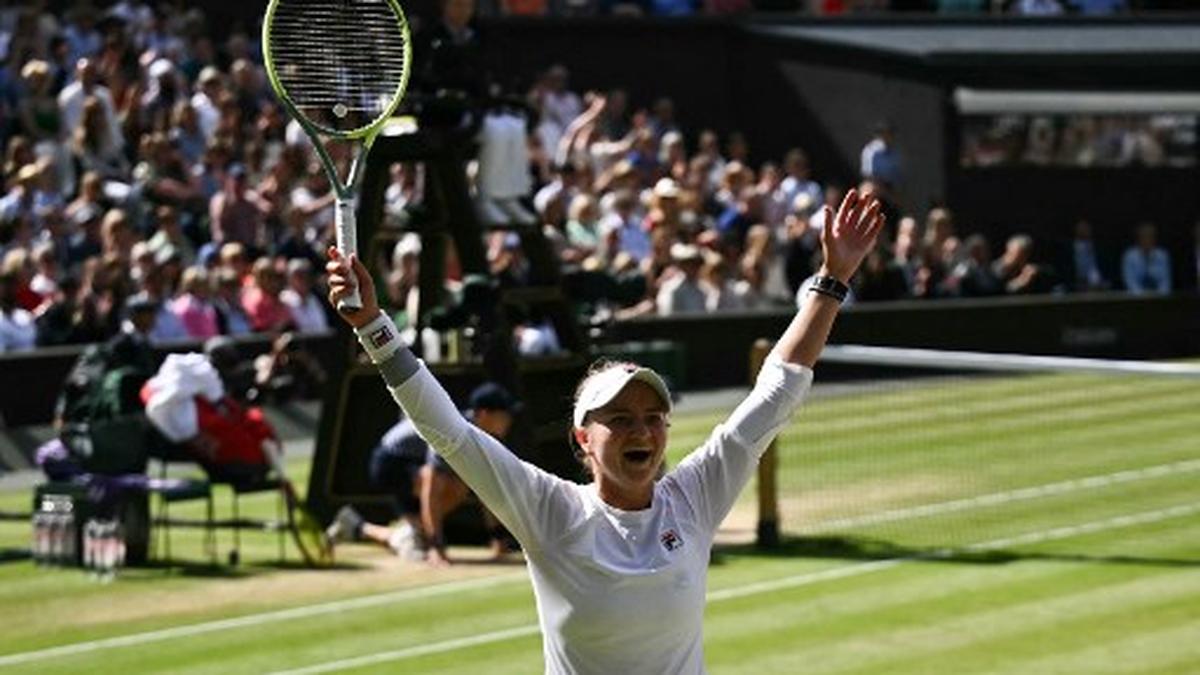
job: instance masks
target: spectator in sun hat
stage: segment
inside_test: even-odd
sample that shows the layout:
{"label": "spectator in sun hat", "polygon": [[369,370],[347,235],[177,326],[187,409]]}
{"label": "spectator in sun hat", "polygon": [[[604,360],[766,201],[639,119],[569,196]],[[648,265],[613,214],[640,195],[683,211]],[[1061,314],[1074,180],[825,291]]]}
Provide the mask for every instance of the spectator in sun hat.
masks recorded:
{"label": "spectator in sun hat", "polygon": [[656,301],[658,313],[665,316],[690,313],[704,313],[707,308],[707,295],[700,281],[700,273],[704,263],[704,256],[699,248],[691,244],[675,243],[670,248],[671,259],[677,271],[662,282]]}
{"label": "spectator in sun hat", "polygon": [[211,141],[218,127],[220,119],[220,111],[218,107],[218,101],[222,90],[223,82],[221,72],[214,66],[210,65],[204,67],[200,72],[196,82],[196,90],[190,100],[191,106],[195,110],[199,127],[205,138]]}
{"label": "spectator in sun hat", "polygon": [[650,191],[649,200],[650,207],[643,224],[643,228],[649,232],[658,229],[666,230],[673,239],[677,239],[684,228],[682,218],[681,197],[682,193],[678,184],[673,178],[663,177],[658,180]]}

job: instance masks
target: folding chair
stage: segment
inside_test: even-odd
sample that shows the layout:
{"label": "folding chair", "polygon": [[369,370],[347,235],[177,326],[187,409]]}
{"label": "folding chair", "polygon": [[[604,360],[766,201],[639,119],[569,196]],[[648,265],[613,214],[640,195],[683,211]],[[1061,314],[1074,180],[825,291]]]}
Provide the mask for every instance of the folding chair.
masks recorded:
{"label": "folding chair", "polygon": [[[230,524],[233,530],[234,543],[228,559],[231,565],[240,564],[240,549],[241,543],[240,532],[243,527],[261,524],[263,529],[274,529],[278,536],[279,562],[284,562],[286,558],[287,517],[285,499],[280,478],[269,476],[253,483],[227,483],[231,493],[232,517]],[[242,495],[272,491],[276,491],[276,519],[274,523],[255,521],[242,521],[240,514],[240,500]]]}
{"label": "folding chair", "polygon": [[160,539],[163,545],[164,561],[170,563],[172,559],[171,532],[172,525],[185,524],[180,521],[172,521],[170,514],[170,506],[174,503],[201,499],[205,500],[205,515],[203,526],[205,531],[203,547],[212,565],[217,565],[217,552],[215,512],[211,484],[207,480],[196,478],[167,478],[167,461],[160,461],[160,477],[149,481],[149,492],[157,496],[157,511],[153,519],[154,533],[152,537],[153,555],[157,555]]}

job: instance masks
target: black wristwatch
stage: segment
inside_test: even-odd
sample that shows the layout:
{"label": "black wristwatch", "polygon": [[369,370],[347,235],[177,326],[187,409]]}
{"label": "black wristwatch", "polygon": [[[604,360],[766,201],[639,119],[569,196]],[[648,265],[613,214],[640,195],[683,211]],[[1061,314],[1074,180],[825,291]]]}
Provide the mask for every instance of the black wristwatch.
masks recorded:
{"label": "black wristwatch", "polygon": [[849,287],[844,283],[832,276],[819,275],[813,277],[812,282],[809,288],[809,292],[818,293],[836,299],[839,303],[844,302],[849,292]]}

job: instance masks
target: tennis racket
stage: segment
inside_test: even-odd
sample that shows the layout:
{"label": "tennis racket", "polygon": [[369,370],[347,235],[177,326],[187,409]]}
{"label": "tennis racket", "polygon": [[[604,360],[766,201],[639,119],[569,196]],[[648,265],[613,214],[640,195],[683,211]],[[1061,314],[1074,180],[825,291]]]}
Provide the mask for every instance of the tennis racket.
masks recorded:
{"label": "tennis racket", "polygon": [[328,567],[334,563],[334,554],[332,545],[325,536],[324,529],[304,505],[292,481],[288,478],[282,458],[282,450],[277,441],[271,441],[262,443],[263,453],[274,469],[287,507],[287,521],[286,526],[291,534],[299,552],[310,567]]}
{"label": "tennis racket", "polygon": [[[411,69],[411,40],[407,19],[396,0],[271,0],[264,16],[262,41],[265,65],[271,86],[285,107],[307,134],[336,194],[336,246],[343,257],[358,253],[354,205],[359,173],[372,144],[404,96]],[[325,145],[325,140],[361,141],[361,148],[351,163],[344,183]],[[338,305],[339,312],[352,313],[362,307],[358,289]]]}
{"label": "tennis racket", "polygon": [[286,500],[288,521],[287,526],[302,557],[310,567],[330,567],[334,562],[334,553],[332,544],[325,535],[325,530],[303,504],[292,483],[285,479],[280,483]]}

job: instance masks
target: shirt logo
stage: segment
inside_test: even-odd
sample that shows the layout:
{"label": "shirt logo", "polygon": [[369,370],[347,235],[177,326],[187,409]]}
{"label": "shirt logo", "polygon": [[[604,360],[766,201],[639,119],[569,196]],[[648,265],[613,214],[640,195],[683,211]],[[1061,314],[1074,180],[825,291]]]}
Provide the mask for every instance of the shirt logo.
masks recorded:
{"label": "shirt logo", "polygon": [[369,337],[371,345],[375,348],[381,348],[393,339],[393,335],[390,329],[390,327],[385,325],[373,332]]}
{"label": "shirt logo", "polygon": [[670,529],[660,535],[660,542],[667,551],[674,551],[682,547],[684,543],[677,533],[672,529]]}

